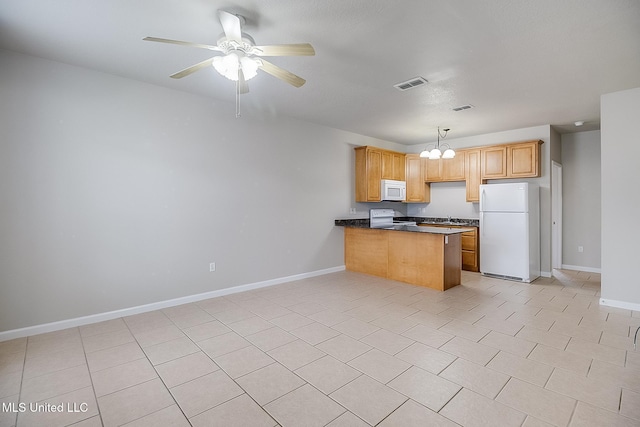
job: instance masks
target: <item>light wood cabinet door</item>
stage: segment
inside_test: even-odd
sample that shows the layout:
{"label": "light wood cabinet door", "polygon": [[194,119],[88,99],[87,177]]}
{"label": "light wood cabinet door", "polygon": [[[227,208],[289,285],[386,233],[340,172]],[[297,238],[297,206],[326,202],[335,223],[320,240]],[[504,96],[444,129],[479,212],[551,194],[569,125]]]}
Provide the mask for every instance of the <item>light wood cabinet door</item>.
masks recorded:
{"label": "light wood cabinet door", "polygon": [[482,179],[492,179],[507,178],[507,146],[496,146],[494,147],[481,148],[481,175]]}
{"label": "light wood cabinet door", "polygon": [[507,152],[508,166],[508,175],[510,178],[529,177],[536,177],[540,176],[539,159],[540,145],[540,141],[531,141],[526,143],[510,145]]}
{"label": "light wood cabinet door", "polygon": [[484,182],[481,177],[481,158],[480,149],[474,149],[465,151],[465,170],[466,192],[466,202],[479,202],[480,196],[479,186]]}
{"label": "light wood cabinet door", "polygon": [[451,159],[440,159],[441,163],[442,173],[442,181],[465,181],[465,152],[461,150],[457,152],[455,157]]}
{"label": "light wood cabinet door", "polygon": [[393,165],[392,156],[391,152],[385,151],[381,151],[382,164],[382,169],[381,178],[384,179],[389,179],[389,180],[393,179]]}
{"label": "light wood cabinet door", "polygon": [[425,182],[442,182],[442,166],[441,159],[434,160],[430,159],[425,159]]}
{"label": "light wood cabinet door", "polygon": [[430,189],[429,185],[425,183],[424,172],[426,159],[420,158],[418,154],[407,154],[405,159],[406,165],[406,173],[405,171],[407,189],[406,196],[406,202],[413,203],[425,203],[430,201]]}
{"label": "light wood cabinet door", "polygon": [[479,272],[480,267],[479,264],[479,251],[478,228],[474,227],[474,231],[464,232],[461,237],[462,243],[462,268],[467,271]]}
{"label": "light wood cabinet door", "polygon": [[382,159],[382,151],[371,147],[364,146],[355,148],[356,158],[356,202],[376,202],[381,200]]}
{"label": "light wood cabinet door", "polygon": [[405,181],[406,177],[406,167],[405,169],[406,156],[405,154],[397,153],[392,153],[393,171],[393,175],[395,180]]}
{"label": "light wood cabinet door", "polygon": [[369,150],[367,154],[367,201],[380,201],[381,199],[382,154],[380,151],[374,150]]}
{"label": "light wood cabinet door", "polygon": [[404,154],[388,151],[381,151],[382,159],[382,179],[396,180],[405,181],[405,156]]}

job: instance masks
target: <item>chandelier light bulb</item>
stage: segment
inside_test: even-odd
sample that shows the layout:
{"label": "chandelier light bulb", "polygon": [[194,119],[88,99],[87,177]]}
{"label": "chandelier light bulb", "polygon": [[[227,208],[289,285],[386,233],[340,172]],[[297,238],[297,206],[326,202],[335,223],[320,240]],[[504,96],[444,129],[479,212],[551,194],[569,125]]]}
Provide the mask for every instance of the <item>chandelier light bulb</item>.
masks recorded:
{"label": "chandelier light bulb", "polygon": [[455,157],[455,153],[453,149],[449,148],[442,154],[442,158],[445,159],[450,159]]}
{"label": "chandelier light bulb", "polygon": [[435,160],[440,158],[442,153],[441,152],[438,148],[435,148],[429,152],[429,154],[428,158],[432,160]]}

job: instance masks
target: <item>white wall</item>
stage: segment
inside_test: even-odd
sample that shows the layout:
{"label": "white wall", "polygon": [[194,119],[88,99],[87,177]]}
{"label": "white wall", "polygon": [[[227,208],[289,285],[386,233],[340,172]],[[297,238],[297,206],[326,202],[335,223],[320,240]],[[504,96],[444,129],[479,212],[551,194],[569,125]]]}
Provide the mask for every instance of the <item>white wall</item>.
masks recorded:
{"label": "white wall", "polygon": [[[446,218],[450,216],[453,218],[474,219],[479,219],[479,203],[466,202],[466,186],[464,182],[445,182],[441,183],[430,183],[430,203],[424,204],[408,204],[407,210],[410,216],[424,216],[434,218]],[[424,212],[420,209],[424,207]]]}
{"label": "white wall", "polygon": [[[234,105],[46,60],[0,50],[0,201],[0,332],[99,313],[343,265],[343,230],[333,225],[334,218],[345,215],[354,198],[354,146],[365,144],[398,148],[392,143],[281,117],[270,118],[250,117],[234,118]],[[217,263],[217,272],[209,273],[209,262]]]}
{"label": "white wall", "polygon": [[605,304],[623,306],[640,311],[640,281],[638,271],[638,242],[640,242],[640,229],[635,226],[640,205],[640,192],[638,186],[640,179],[640,136],[637,125],[640,121],[640,88],[634,89],[607,94],[601,96],[601,122],[602,226],[602,283],[601,294]]}
{"label": "white wall", "polygon": [[[563,197],[563,227],[562,232],[563,246],[562,263],[578,270],[599,270],[601,266],[601,181],[600,130],[567,134],[562,135]],[[578,252],[578,246],[583,246],[583,253]]]}

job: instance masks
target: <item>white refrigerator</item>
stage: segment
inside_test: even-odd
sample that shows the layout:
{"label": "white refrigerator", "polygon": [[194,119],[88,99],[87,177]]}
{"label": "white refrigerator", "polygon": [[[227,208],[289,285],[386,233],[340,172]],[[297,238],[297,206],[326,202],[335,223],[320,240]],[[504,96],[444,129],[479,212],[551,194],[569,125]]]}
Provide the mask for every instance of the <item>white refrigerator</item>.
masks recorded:
{"label": "white refrigerator", "polygon": [[539,186],[529,183],[511,183],[487,184],[480,185],[480,270],[483,275],[497,277],[529,283],[540,276]]}

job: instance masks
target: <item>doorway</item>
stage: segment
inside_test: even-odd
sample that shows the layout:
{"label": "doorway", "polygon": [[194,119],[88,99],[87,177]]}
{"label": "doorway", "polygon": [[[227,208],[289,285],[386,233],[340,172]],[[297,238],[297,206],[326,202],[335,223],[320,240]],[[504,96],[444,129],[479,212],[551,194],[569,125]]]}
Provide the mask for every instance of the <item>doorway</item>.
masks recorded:
{"label": "doorway", "polygon": [[552,198],[551,202],[552,228],[552,246],[551,250],[552,254],[552,269],[562,269],[562,165],[552,160],[551,186]]}

